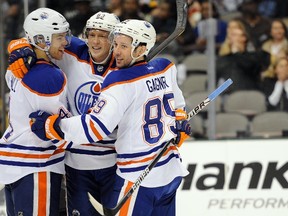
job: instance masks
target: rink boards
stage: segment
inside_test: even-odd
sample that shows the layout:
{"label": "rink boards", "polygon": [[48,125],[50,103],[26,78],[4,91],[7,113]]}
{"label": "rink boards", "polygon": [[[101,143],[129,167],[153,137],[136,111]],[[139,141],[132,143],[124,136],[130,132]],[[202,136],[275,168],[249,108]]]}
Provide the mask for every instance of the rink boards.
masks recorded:
{"label": "rink boards", "polygon": [[288,216],[288,142],[284,139],[275,139],[273,140],[253,140],[201,141],[193,141],[184,143],[180,149],[184,165],[189,169],[190,173],[184,180],[179,189],[177,197],[177,216],[272,216],[270,215],[284,216]]}
{"label": "rink boards", "polygon": [[[278,216],[288,216],[288,141],[284,139],[276,140],[243,140],[211,141],[197,141],[185,142],[180,149],[181,155],[185,166],[191,172],[183,181],[178,191],[177,198],[177,216],[269,216],[273,215]],[[0,199],[0,216],[5,216],[4,206],[3,199]]]}

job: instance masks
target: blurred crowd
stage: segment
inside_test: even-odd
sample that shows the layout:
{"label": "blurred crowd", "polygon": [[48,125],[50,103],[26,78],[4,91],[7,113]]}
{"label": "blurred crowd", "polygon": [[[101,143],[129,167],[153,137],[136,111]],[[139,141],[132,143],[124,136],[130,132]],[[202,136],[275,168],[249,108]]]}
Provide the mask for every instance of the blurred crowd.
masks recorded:
{"label": "blurred crowd", "polygon": [[[239,90],[258,90],[265,94],[267,105],[267,110],[272,111],[279,110],[288,111],[288,43],[287,39],[288,9],[288,1],[284,0],[188,0],[188,19],[184,33],[169,45],[163,52],[172,55],[181,63],[188,55],[207,54],[207,36],[212,33],[215,37],[216,71],[217,84],[230,77],[234,82],[233,86],[229,89],[229,93]],[[122,20],[133,18],[148,20],[153,24],[157,32],[157,43],[159,44],[167,38],[174,30],[177,18],[176,5],[176,0],[62,0],[46,0],[46,6],[64,14],[70,24],[73,35],[80,36],[87,20],[98,11],[105,11],[114,13]],[[22,24],[24,19],[23,0],[7,0],[2,3],[1,8],[4,15],[4,32],[5,46],[11,40],[23,36]],[[29,12],[38,7],[38,1],[29,0]],[[213,23],[214,28],[207,28],[209,19]]]}

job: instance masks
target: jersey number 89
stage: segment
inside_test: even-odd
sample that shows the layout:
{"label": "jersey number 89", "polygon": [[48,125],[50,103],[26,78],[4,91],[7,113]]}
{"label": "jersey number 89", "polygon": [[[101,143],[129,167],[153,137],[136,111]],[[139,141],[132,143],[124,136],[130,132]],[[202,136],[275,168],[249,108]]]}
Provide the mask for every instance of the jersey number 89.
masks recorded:
{"label": "jersey number 89", "polygon": [[[164,130],[163,115],[162,108],[164,108],[165,114],[166,115],[171,117],[175,117],[175,112],[171,106],[170,101],[174,100],[174,96],[173,93],[167,93],[169,94],[165,94],[162,100],[159,98],[155,98],[151,99],[145,104],[144,109],[144,124],[142,125],[142,129],[144,132],[144,140],[150,144],[156,144],[164,134]],[[170,125],[170,129],[174,132],[174,127]]]}

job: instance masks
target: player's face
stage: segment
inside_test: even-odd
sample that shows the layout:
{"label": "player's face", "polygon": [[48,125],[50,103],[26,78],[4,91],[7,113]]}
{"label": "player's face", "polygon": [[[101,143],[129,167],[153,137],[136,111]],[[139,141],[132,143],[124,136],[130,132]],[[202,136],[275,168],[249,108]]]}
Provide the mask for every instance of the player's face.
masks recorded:
{"label": "player's face", "polygon": [[87,34],[88,40],[88,44],[89,50],[91,54],[93,59],[97,62],[101,62],[106,59],[107,55],[109,54],[110,46],[109,39],[108,41],[109,32],[100,30],[92,29],[88,31],[88,36]]}
{"label": "player's face", "polygon": [[128,36],[120,34],[116,35],[115,34],[113,45],[113,51],[116,61],[116,66],[119,68],[128,67],[132,60],[131,54],[132,48],[131,42],[132,44],[132,38]]}
{"label": "player's face", "polygon": [[51,45],[49,49],[49,53],[53,59],[60,60],[64,57],[63,56],[64,53],[65,47],[68,43],[67,38],[66,40],[67,33],[59,33],[57,34],[53,34],[52,37],[52,41]]}

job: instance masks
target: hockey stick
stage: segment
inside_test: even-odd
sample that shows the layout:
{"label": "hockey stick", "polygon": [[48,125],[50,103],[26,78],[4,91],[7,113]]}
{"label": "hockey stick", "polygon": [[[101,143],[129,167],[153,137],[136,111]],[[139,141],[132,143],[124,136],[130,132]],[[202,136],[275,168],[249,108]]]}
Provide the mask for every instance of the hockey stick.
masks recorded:
{"label": "hockey stick", "polygon": [[[173,139],[169,140],[171,141],[166,142],[164,146],[158,154],[144,170],[142,173],[131,187],[128,192],[124,195],[117,205],[113,208],[106,208],[96,200],[95,200],[93,196],[88,192],[89,199],[91,203],[98,212],[102,215],[109,216],[115,216],[125,203],[131,196],[134,192],[140,185],[141,183],[157,163],[162,156],[166,151]],[[200,111],[205,107],[218,96],[232,84],[234,82],[230,79],[228,79],[220,86],[215,90],[203,101],[199,104],[192,110],[188,113],[187,118],[188,121]]]}
{"label": "hockey stick", "polygon": [[187,18],[187,0],[176,0],[177,19],[175,30],[158,46],[157,47],[152,49],[150,53],[149,53],[147,57],[147,61],[150,61],[153,57],[159,53],[173,40],[183,33],[184,29],[185,30]]}

